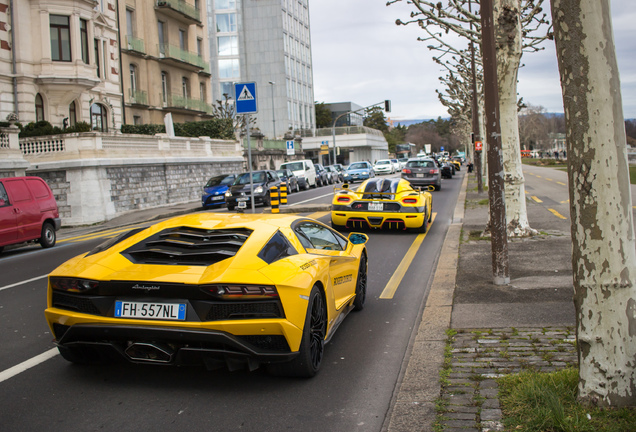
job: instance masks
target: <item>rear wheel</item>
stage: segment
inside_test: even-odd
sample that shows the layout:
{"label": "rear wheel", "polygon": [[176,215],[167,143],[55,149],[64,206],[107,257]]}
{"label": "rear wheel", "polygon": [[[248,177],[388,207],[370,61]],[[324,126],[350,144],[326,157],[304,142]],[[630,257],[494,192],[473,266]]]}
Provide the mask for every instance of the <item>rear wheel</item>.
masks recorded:
{"label": "rear wheel", "polygon": [[233,211],[235,209],[235,205],[232,205],[228,204],[227,207],[229,211]]}
{"label": "rear wheel", "polygon": [[365,304],[367,285],[367,259],[364,253],[361,257],[360,262],[355,294],[356,296],[354,302],[354,310],[359,311],[363,309]]}
{"label": "rear wheel", "polygon": [[55,230],[52,224],[48,222],[45,222],[42,227],[41,236],[39,240],[40,245],[44,248],[49,248],[55,245],[56,241],[56,235]]}
{"label": "rear wheel", "polygon": [[303,329],[303,333],[299,350],[298,356],[289,362],[281,363],[276,363],[268,365],[268,371],[275,375],[281,375],[295,377],[309,378],[315,376],[320,369],[323,357],[327,324],[327,315],[326,306],[321,292],[317,286],[313,286],[309,299],[307,313]]}
{"label": "rear wheel", "polygon": [[414,231],[420,233],[425,233],[427,232],[428,224],[428,211],[427,207],[425,207],[423,217],[423,221],[422,225],[418,228],[414,228]]}

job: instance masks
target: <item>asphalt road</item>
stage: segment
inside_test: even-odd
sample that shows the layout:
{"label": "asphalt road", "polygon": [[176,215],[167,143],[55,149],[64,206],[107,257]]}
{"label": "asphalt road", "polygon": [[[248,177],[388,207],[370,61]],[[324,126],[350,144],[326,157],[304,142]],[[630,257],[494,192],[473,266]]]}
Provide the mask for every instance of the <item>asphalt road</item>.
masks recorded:
{"label": "asphalt road", "polygon": [[[66,260],[95,246],[111,233],[99,233],[99,227],[84,231],[84,237],[60,238],[57,247],[46,250],[33,246],[10,250],[0,256],[0,324],[0,409],[1,429],[8,431],[126,431],[130,430],[253,431],[380,431],[391,403],[413,332],[417,328],[439,252],[450,222],[465,170],[452,179],[444,180],[441,191],[433,192],[435,220],[393,295],[388,298],[379,298],[417,236],[411,233],[371,232],[369,244],[369,289],[365,310],[349,315],[327,347],[322,371],[314,379],[302,380],[272,377],[260,370],[254,372],[130,365],[80,366],[70,364],[57,355],[43,313],[46,303],[46,274]],[[329,203],[332,189],[325,187],[290,195],[289,202]],[[330,215],[315,213],[313,217],[328,223]]]}

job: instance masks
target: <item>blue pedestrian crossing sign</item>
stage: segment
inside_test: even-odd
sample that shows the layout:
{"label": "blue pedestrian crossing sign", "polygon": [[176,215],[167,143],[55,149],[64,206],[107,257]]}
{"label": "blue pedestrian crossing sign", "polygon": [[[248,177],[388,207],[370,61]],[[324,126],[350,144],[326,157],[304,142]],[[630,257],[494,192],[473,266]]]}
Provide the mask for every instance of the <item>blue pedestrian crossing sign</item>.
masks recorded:
{"label": "blue pedestrian crossing sign", "polygon": [[295,154],[294,141],[292,140],[288,141],[286,141],[287,156],[288,155],[293,155]]}
{"label": "blue pedestrian crossing sign", "polygon": [[257,112],[256,93],[256,83],[251,82],[249,83],[235,83],[235,88],[236,114],[244,114],[255,113]]}

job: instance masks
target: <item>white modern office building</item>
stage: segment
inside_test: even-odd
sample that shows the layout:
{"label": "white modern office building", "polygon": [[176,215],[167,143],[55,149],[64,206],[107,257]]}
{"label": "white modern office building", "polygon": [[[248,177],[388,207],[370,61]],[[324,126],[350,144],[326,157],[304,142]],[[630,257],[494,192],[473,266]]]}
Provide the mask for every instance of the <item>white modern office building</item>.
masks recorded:
{"label": "white modern office building", "polygon": [[315,122],[308,0],[208,0],[208,22],[210,45],[211,84],[213,100],[224,100],[224,93],[234,98],[233,84],[239,82],[256,82],[258,111],[256,125],[267,138],[283,137],[287,132],[297,133],[314,129]]}

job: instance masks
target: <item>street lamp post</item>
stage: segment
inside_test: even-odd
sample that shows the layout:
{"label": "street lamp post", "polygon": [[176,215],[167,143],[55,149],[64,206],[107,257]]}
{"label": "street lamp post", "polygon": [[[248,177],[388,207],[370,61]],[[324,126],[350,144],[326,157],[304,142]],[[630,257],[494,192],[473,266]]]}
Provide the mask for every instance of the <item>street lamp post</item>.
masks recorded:
{"label": "street lamp post", "polygon": [[272,110],[272,114],[273,132],[273,137],[274,141],[276,139],[275,124],[275,112],[274,93],[274,88],[275,82],[271,81],[269,81],[269,83],[271,87]]}

